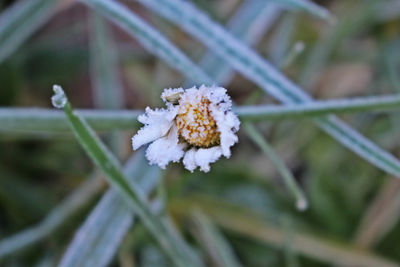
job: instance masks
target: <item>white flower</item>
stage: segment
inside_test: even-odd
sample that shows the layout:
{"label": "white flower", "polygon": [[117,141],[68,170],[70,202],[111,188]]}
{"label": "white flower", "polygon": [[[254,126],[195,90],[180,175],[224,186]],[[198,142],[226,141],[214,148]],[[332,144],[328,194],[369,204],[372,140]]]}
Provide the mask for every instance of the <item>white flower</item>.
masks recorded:
{"label": "white flower", "polygon": [[148,107],[146,109],[146,113],[138,117],[138,120],[145,125],[131,138],[134,151],[144,144],[152,142],[149,146],[146,152],[146,156],[151,164],[156,164],[163,168],[170,162],[179,162],[182,157],[185,168],[192,171],[199,167],[201,171],[208,172],[210,168],[209,164],[214,162],[222,155],[229,158],[231,154],[230,149],[238,140],[236,133],[238,131],[240,123],[237,117],[231,110],[232,103],[224,88],[215,86],[207,87],[203,85],[198,89],[195,87],[187,89],[178,88],[172,89],[165,89],[161,96],[167,107],[166,109],[159,109],[153,110]]}

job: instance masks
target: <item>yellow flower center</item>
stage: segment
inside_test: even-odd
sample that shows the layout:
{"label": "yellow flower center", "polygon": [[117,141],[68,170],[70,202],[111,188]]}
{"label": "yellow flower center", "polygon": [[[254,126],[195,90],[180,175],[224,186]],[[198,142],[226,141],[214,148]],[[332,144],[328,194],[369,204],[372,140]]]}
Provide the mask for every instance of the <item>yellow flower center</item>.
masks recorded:
{"label": "yellow flower center", "polygon": [[220,134],[217,130],[217,126],[215,121],[210,112],[209,107],[210,101],[203,97],[200,102],[196,103],[186,103],[180,106],[176,119],[176,123],[180,136],[187,142],[192,145],[205,148],[219,144],[220,138]]}

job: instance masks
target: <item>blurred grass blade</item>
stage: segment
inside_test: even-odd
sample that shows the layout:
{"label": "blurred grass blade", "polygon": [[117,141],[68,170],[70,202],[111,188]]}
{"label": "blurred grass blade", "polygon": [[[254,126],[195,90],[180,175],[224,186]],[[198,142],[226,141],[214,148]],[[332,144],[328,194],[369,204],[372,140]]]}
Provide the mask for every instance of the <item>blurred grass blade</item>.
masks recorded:
{"label": "blurred grass blade", "polygon": [[[64,255],[59,265],[60,267],[75,266],[108,266],[119,246],[123,238],[134,222],[134,215],[131,209],[117,193],[113,189],[109,189],[96,206],[79,229]],[[130,158],[124,166],[124,174],[130,179],[129,182],[136,184],[146,194],[150,193],[156,186],[159,181],[161,172],[157,167],[148,167],[145,161],[143,150]]]}
{"label": "blurred grass blade", "polygon": [[118,58],[116,49],[112,35],[108,26],[100,15],[93,13],[90,17],[91,33],[90,46],[91,58],[90,56],[91,78],[94,90],[95,102],[96,106],[105,109],[119,109],[123,107],[123,103],[122,86],[118,77]]}
{"label": "blurred grass blade", "polygon": [[354,241],[355,244],[362,248],[370,248],[376,246],[383,238],[388,233],[393,229],[398,222],[400,217],[400,180],[388,179],[383,185],[374,199],[370,203],[361,219]]}
{"label": "blurred grass blade", "polygon": [[27,40],[30,36],[48,20],[55,10],[56,5],[60,3],[60,0],[23,0],[21,1],[17,1],[10,7],[0,14],[0,63],[2,62],[20,47],[23,42]]}
{"label": "blurred grass blade", "polygon": [[283,69],[291,65],[304,50],[304,43],[302,42],[296,42],[293,46],[288,52],[281,65],[280,66],[281,69]]}
{"label": "blurred grass blade", "polygon": [[[187,211],[194,208],[199,208],[211,219],[225,229],[238,233],[244,236],[277,248],[281,248],[284,244],[285,240],[285,234],[282,228],[268,223],[268,220],[242,207],[204,196],[192,196],[190,198],[178,199],[169,203],[171,211],[186,216],[190,216]],[[293,233],[291,246],[296,253],[334,265],[340,266],[387,267],[393,267],[398,266],[398,263],[386,259],[372,253],[344,243],[334,242],[330,239],[323,238],[309,234],[296,232],[298,233]]]}
{"label": "blurred grass blade", "polygon": [[[263,59],[256,53],[243,44],[217,24],[201,11],[194,7],[191,3],[180,0],[136,0],[155,12],[178,24],[179,26],[205,44],[210,49],[217,53],[244,75],[256,83],[266,92],[286,104],[303,103],[311,102],[312,98]],[[319,127],[332,136],[338,141],[371,163],[385,171],[400,178],[400,161],[392,155],[382,149],[347,125],[336,118],[321,118],[315,121]]]}
{"label": "blurred grass blade", "polygon": [[[71,131],[67,118],[63,112],[52,109],[32,108],[23,109],[15,108],[0,108],[0,131],[10,130],[23,131]],[[99,130],[126,129],[131,129],[138,126],[137,116],[144,112],[140,111],[130,110],[120,110],[116,111],[108,110],[79,110],[78,112],[94,129]]]}
{"label": "blurred grass blade", "polygon": [[228,242],[219,230],[212,223],[204,214],[197,210],[193,213],[192,217],[194,222],[196,226],[195,228],[196,234],[199,238],[204,248],[212,258],[216,266],[227,267],[237,267],[241,266],[233,251]]}
{"label": "blurred grass blade", "polygon": [[[245,1],[237,8],[237,12],[232,16],[226,26],[228,30],[238,38],[250,45],[253,45],[259,42],[264,35],[276,20],[280,14],[280,8],[268,1],[252,0]],[[232,68],[227,62],[223,60],[210,50],[204,55],[199,63],[200,67],[216,81],[221,85],[226,84],[233,78],[233,74],[234,72]],[[185,87],[189,87],[193,85],[187,81]]]}
{"label": "blurred grass blade", "polygon": [[153,28],[125,7],[114,1],[106,0],[79,0],[93,8],[135,37],[144,47],[164,60],[172,67],[183,73],[187,74],[189,78],[197,83],[203,83],[210,84],[213,82],[207,79],[205,73],[194,64],[190,59],[174,46],[163,36]]}
{"label": "blurred grass blade", "polygon": [[[357,112],[371,112],[395,110],[400,108],[400,94],[382,96],[318,101],[292,105],[263,105],[237,106],[233,109],[243,121],[261,121],[277,119],[286,119],[309,118],[332,114],[343,114]],[[67,118],[63,112],[51,109],[33,108],[0,108],[0,131],[69,131],[70,129]],[[132,129],[138,126],[137,116],[144,112],[137,110],[81,110],[79,109],[75,111],[86,120],[91,127],[97,130],[128,129]]]}
{"label": "blurred grass blade", "polygon": [[283,16],[272,35],[268,47],[268,57],[273,65],[277,66],[281,69],[286,58],[292,42],[292,38],[294,37],[294,33],[297,27],[298,15],[295,13],[288,13]]}
{"label": "blurred grass blade", "polygon": [[333,15],[325,8],[316,4],[313,2],[309,0],[269,0],[274,3],[278,3],[281,5],[289,7],[294,9],[298,9],[303,10],[313,15],[322,19],[328,20],[330,22],[335,22],[335,19]]}
{"label": "blurred grass blade", "polygon": [[294,197],[296,204],[297,209],[302,211],[308,208],[308,202],[303,191],[299,185],[298,185],[296,180],[293,176],[289,168],[285,164],[279,157],[274,150],[252,124],[246,123],[245,122],[244,127],[245,131],[252,141],[258,145],[266,155],[273,163],[276,167],[286,186]]}
{"label": "blurred grass blade", "polygon": [[85,205],[102,189],[104,184],[102,180],[96,177],[98,175],[94,175],[93,176],[58,205],[38,224],[12,236],[4,238],[0,242],[0,260],[5,257],[11,254],[19,251],[40,241],[49,236],[61,226],[68,221],[70,217]]}
{"label": "blurred grass blade", "polygon": [[[92,87],[95,106],[99,108],[110,109],[120,109],[124,107],[123,94],[123,89],[118,76],[118,58],[116,46],[111,33],[109,27],[101,16],[93,12],[90,16],[91,35],[90,42],[90,64]],[[115,152],[117,155],[120,154],[119,149],[122,145],[121,133],[113,131],[106,137],[111,150]]]}
{"label": "blurred grass blade", "polygon": [[104,172],[105,176],[111,185],[125,198],[126,202],[131,206],[142,221],[144,226],[146,227],[177,266],[200,266],[200,263],[189,256],[192,256],[183,252],[188,249],[180,247],[183,242],[178,242],[167,227],[153,214],[145,200],[145,193],[135,186],[129,184],[125,176],[121,171],[119,163],[94,133],[87,123],[79,116],[74,113],[62,88],[58,86],[53,86],[54,94],[52,98],[53,105],[58,108],[63,108],[66,115],[75,135],[79,142],[98,167]]}

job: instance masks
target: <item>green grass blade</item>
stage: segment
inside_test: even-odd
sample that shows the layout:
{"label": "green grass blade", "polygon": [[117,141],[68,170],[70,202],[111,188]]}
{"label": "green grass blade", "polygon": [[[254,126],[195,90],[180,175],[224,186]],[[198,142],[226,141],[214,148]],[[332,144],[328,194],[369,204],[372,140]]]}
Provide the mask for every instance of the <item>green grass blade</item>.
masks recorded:
{"label": "green grass blade", "polygon": [[[118,76],[118,58],[116,46],[111,33],[109,27],[100,15],[94,13],[90,15],[90,27],[91,31],[90,46],[90,64],[92,88],[95,106],[99,108],[110,109],[120,109],[124,107],[123,94],[123,88]],[[113,131],[106,136],[107,142],[110,146],[111,150],[118,155],[119,148],[122,146],[122,141],[121,134]]]}
{"label": "green grass blade", "polygon": [[123,29],[134,36],[144,47],[166,61],[171,66],[181,72],[187,74],[190,79],[198,83],[206,83],[211,84],[212,80],[207,80],[207,75],[199,68],[186,56],[172,44],[163,36],[152,27],[126,8],[115,1],[105,0],[79,0],[93,8]]}
{"label": "green grass blade", "polygon": [[100,178],[92,177],[76,190],[68,197],[53,209],[41,222],[34,226],[24,230],[12,236],[4,238],[0,242],[0,260],[5,257],[33,245],[47,237],[48,237],[61,226],[78,210],[86,204],[98,193],[99,193],[103,186],[103,182]]}
{"label": "green grass blade", "polygon": [[[109,189],[86,219],[75,235],[63,257],[59,266],[108,266],[119,246],[123,238],[133,224],[135,219],[133,214],[130,208],[118,194],[113,189]],[[160,178],[161,171],[156,167],[149,167],[146,165],[143,150],[130,158],[124,166],[124,174],[130,179],[129,181],[138,185],[143,192],[147,194],[155,188]]]}
{"label": "green grass blade", "polygon": [[[332,114],[345,114],[359,112],[380,112],[400,109],[400,95],[392,95],[346,99],[319,101],[293,105],[265,105],[237,106],[233,109],[243,121],[259,121],[285,119],[310,118]],[[63,112],[50,109],[34,108],[0,108],[0,131],[47,131],[51,132],[70,131],[68,120]],[[137,117],[143,111],[135,110],[78,110],[75,111],[86,120],[90,126],[96,130],[132,129],[138,126]]]}
{"label": "green grass blade", "polygon": [[241,266],[229,243],[219,230],[203,213],[199,211],[195,211],[192,216],[193,220],[195,224],[195,228],[196,234],[202,245],[211,257],[217,266],[233,267],[237,267]]}
{"label": "green grass blade", "polygon": [[334,22],[335,20],[334,16],[328,10],[323,7],[318,5],[311,1],[307,0],[273,0],[270,2],[274,2],[287,7],[295,9],[303,10],[313,15],[322,19],[327,20],[331,22]]}
{"label": "green grass blade", "polygon": [[181,247],[182,242],[177,242],[175,238],[165,224],[160,221],[158,217],[153,214],[146,202],[144,193],[135,186],[130,185],[125,176],[122,172],[119,163],[94,133],[88,124],[79,116],[74,113],[61,87],[54,86],[55,95],[53,95],[52,100],[53,105],[58,108],[63,108],[66,115],[75,135],[79,142],[94,162],[104,173],[108,181],[134,210],[140,218],[145,226],[177,266],[200,266],[200,262],[192,260],[191,256],[183,253],[188,249]]}
{"label": "green grass blade", "polygon": [[[34,108],[21,109],[17,108],[0,108],[0,131],[70,131],[70,127],[67,118],[63,112],[50,109]],[[137,118],[143,111],[121,110],[117,111],[111,110],[106,111],[104,110],[80,110],[76,112],[85,119],[94,129],[99,130],[126,129],[131,129],[139,125]]]}
{"label": "green grass blade", "polygon": [[[250,45],[253,45],[259,42],[263,35],[269,30],[272,25],[280,15],[280,9],[275,5],[267,1],[267,2],[256,0],[252,0],[248,1],[245,1],[238,7],[237,11],[230,19],[226,26],[228,30],[238,38]],[[223,60],[210,50],[204,55],[198,65],[219,84],[227,84],[233,77],[234,72],[231,66],[227,62]],[[190,87],[192,84],[188,80],[185,87]]]}
{"label": "green grass blade", "polygon": [[365,97],[320,101],[316,101],[293,105],[280,106],[274,105],[242,106],[235,107],[235,111],[242,117],[247,120],[277,119],[290,118],[312,117],[323,116],[329,114],[340,114],[356,112],[361,112],[389,110],[395,110],[400,108],[400,95],[395,94],[393,95],[370,97]]}
{"label": "green grass blade", "polygon": [[17,1],[9,8],[0,14],[0,63],[2,62],[20,47],[23,42],[25,41],[39,28],[49,19],[60,0],[25,0],[21,1]]}
{"label": "green grass blade", "polygon": [[[214,22],[202,12],[186,1],[178,0],[138,0],[142,4],[170,20],[176,23],[183,29],[205,44],[209,48],[229,62],[240,72],[245,76],[260,86],[263,90],[282,102],[286,104],[305,103],[314,101],[313,99],[296,85],[263,59],[256,53],[224,30],[224,28]],[[321,118],[316,121],[317,125],[322,129],[344,145],[372,164],[391,174],[400,177],[400,161],[348,126],[337,119],[325,118]],[[349,140],[357,140],[357,143],[349,142]]]}
{"label": "green grass blade", "polygon": [[245,122],[244,127],[245,131],[252,141],[258,145],[266,155],[273,163],[283,180],[286,186],[294,197],[296,202],[297,209],[302,211],[308,208],[308,202],[303,191],[292,174],[291,172],[285,164],[279,157],[274,150],[252,124],[246,123]]}
{"label": "green grass blade", "polygon": [[97,14],[91,14],[90,19],[90,24],[92,31],[90,41],[90,49],[91,55],[90,60],[91,74],[91,78],[93,86],[94,96],[95,103],[97,107],[107,109],[120,109],[123,105],[122,86],[118,77],[118,58],[115,44],[112,35],[108,26],[101,16]]}

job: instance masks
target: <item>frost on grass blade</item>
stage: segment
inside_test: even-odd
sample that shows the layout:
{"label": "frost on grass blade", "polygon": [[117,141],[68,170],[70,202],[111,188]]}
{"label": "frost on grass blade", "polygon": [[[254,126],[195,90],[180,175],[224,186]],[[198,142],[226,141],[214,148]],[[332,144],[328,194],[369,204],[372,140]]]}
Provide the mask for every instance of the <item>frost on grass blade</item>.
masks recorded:
{"label": "frost on grass blade", "polygon": [[52,104],[55,108],[60,108],[58,109],[65,108],[63,107],[67,104],[67,100],[68,100],[61,86],[57,85],[54,85],[53,88],[54,94],[51,98]]}
{"label": "frost on grass blade", "polygon": [[207,87],[203,85],[198,89],[194,87],[184,90],[182,88],[170,89],[165,89],[161,97],[164,101],[167,107],[166,109],[159,109],[153,110],[147,107],[144,115],[139,116],[138,120],[146,125],[132,138],[132,145],[134,150],[147,143],[152,142],[149,146],[146,152],[146,156],[151,164],[155,164],[164,169],[169,162],[179,162],[183,157],[183,162],[186,169],[193,171],[198,167],[206,173],[210,170],[210,163],[212,163],[222,156],[229,158],[231,154],[230,149],[238,140],[236,133],[238,131],[240,122],[236,115],[231,111],[232,103],[224,88],[215,86]]}

